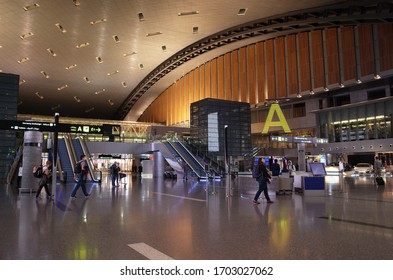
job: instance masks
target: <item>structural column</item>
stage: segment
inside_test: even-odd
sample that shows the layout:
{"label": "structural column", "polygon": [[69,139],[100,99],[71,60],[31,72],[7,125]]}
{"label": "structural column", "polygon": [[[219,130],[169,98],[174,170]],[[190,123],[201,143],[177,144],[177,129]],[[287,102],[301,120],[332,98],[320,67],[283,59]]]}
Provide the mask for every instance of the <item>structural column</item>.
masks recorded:
{"label": "structural column", "polygon": [[32,170],[35,165],[39,166],[41,163],[42,150],[43,140],[43,136],[42,132],[32,131],[26,131],[24,134],[23,162],[23,168],[22,175],[21,188],[27,188],[38,189],[38,179],[34,178]]}

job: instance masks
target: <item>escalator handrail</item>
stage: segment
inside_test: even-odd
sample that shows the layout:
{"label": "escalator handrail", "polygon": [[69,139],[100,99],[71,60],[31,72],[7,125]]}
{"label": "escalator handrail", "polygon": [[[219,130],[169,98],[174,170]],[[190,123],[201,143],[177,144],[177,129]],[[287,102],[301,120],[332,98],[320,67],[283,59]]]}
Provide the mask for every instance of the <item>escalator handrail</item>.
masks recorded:
{"label": "escalator handrail", "polygon": [[[80,136],[78,139],[80,144],[82,148],[83,153],[88,157],[86,158],[90,158],[90,154],[83,138]],[[94,169],[92,164],[90,160],[85,161],[87,162],[89,169],[90,174],[92,181],[97,182],[100,180],[96,178],[95,175],[93,171]]]}
{"label": "escalator handrail", "polygon": [[[195,168],[193,168],[193,165],[188,162],[184,155],[180,152],[178,150],[172,143],[168,141],[168,142],[182,158],[187,164],[195,173],[198,177],[202,178],[206,178],[207,176],[207,175],[204,169],[200,163],[195,158],[187,149],[185,149],[188,154],[189,155],[190,155],[193,160],[196,161],[200,168],[199,170]],[[173,142],[177,142],[179,141],[175,141]],[[181,147],[185,148],[184,146]],[[206,174],[203,174],[204,173]]]}

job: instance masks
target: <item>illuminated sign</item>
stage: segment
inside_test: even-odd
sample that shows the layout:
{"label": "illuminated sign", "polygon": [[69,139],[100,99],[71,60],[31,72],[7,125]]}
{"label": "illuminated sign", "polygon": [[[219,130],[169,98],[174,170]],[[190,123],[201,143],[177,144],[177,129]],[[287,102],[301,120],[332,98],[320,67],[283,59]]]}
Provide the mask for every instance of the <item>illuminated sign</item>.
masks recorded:
{"label": "illuminated sign", "polygon": [[292,136],[270,136],[270,141],[273,142],[292,142]]}
{"label": "illuminated sign", "polygon": [[[262,134],[267,134],[271,126],[276,127],[282,127],[284,131],[284,132],[289,133],[291,132],[285,117],[279,105],[277,104],[272,104],[269,110],[265,125],[263,129]],[[273,121],[274,113],[276,113],[277,117],[278,117],[279,121]]]}
{"label": "illuminated sign", "polygon": [[120,125],[109,125],[97,126],[81,124],[72,124],[58,123],[60,124],[42,122],[34,121],[28,121],[6,120],[0,120],[0,129],[7,130],[30,131],[36,131],[73,133],[96,134],[115,135],[119,135],[121,130]]}
{"label": "illuminated sign", "polygon": [[293,136],[270,136],[270,141],[273,142],[285,142],[300,143],[317,144],[321,144],[328,143],[328,139],[324,138],[309,137]]}
{"label": "illuminated sign", "polygon": [[48,123],[32,121],[27,121],[7,120],[1,120],[0,123],[0,129],[8,130],[29,131],[46,131],[53,132],[57,130],[55,123]]}

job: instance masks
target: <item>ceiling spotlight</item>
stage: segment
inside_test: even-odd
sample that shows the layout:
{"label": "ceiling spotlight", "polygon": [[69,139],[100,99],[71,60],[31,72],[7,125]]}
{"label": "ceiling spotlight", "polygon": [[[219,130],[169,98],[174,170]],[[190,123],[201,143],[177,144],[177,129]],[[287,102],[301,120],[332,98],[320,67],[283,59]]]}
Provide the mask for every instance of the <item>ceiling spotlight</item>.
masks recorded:
{"label": "ceiling spotlight", "polygon": [[164,45],[161,47],[163,49],[161,50],[165,52],[167,49],[165,45]]}
{"label": "ceiling spotlight", "polygon": [[49,47],[47,50],[51,55],[55,57],[56,56],[58,55],[51,49]]}
{"label": "ceiling spotlight", "polygon": [[112,36],[115,42],[115,43],[119,43],[120,41],[119,37],[116,35],[114,35]]}
{"label": "ceiling spotlight", "polygon": [[146,36],[146,37],[150,37],[160,35],[164,33],[161,32],[155,32],[151,33],[147,33]]}
{"label": "ceiling spotlight", "polygon": [[39,72],[46,78],[48,79],[50,76],[44,71]]}
{"label": "ceiling spotlight", "polygon": [[97,95],[101,93],[105,92],[105,89],[101,89],[103,90],[97,91],[94,93]]}
{"label": "ceiling spotlight", "polygon": [[104,18],[101,19],[93,21],[90,22],[91,25],[93,25],[106,22],[108,20]]}
{"label": "ceiling spotlight", "polygon": [[298,98],[302,98],[302,96],[299,92],[296,97]]}
{"label": "ceiling spotlight", "polygon": [[20,79],[19,85],[21,85],[25,83],[27,81],[23,79],[21,81]]}
{"label": "ceiling spotlight", "polygon": [[124,57],[131,56],[136,54],[138,53],[134,51],[130,53],[124,53],[123,55]]}
{"label": "ceiling spotlight", "polygon": [[35,95],[42,100],[43,98],[44,100],[44,96],[42,96],[39,92],[35,92]]}
{"label": "ceiling spotlight", "polygon": [[141,12],[142,13],[138,13],[138,17],[139,21],[144,21],[145,19],[144,18],[144,14]]}
{"label": "ceiling spotlight", "polygon": [[88,113],[96,109],[94,108],[96,107],[92,107],[89,109],[85,110],[85,113]]}
{"label": "ceiling spotlight", "polygon": [[73,0],[74,5],[78,7],[79,5],[80,7],[80,3],[79,0]]}
{"label": "ceiling spotlight", "polygon": [[139,67],[142,71],[144,69],[144,65],[143,64],[139,64]]}
{"label": "ceiling spotlight", "polygon": [[316,93],[312,90],[310,90],[310,95],[314,95]]}
{"label": "ceiling spotlight", "polygon": [[115,74],[119,73],[119,70],[115,70],[114,72],[108,73],[106,74],[109,76],[115,75]]}
{"label": "ceiling spotlight", "polygon": [[114,104],[113,100],[109,99],[108,102],[112,107]]}
{"label": "ceiling spotlight", "polygon": [[361,84],[363,82],[359,79],[357,79],[356,82],[357,84]]}
{"label": "ceiling spotlight", "polygon": [[74,65],[71,65],[67,67],[66,66],[66,70],[69,70],[74,68],[77,67],[77,64],[72,64]]}
{"label": "ceiling spotlight", "polygon": [[91,81],[87,78],[89,77],[83,77],[83,79],[84,79],[86,83],[91,83]]}
{"label": "ceiling spotlight", "polygon": [[79,97],[78,96],[74,96],[74,100],[79,103],[81,101]]}
{"label": "ceiling spotlight", "polygon": [[102,63],[103,62],[101,57],[97,56],[96,59],[98,63]]}
{"label": "ceiling spotlight", "polygon": [[178,16],[186,16],[199,14],[199,11],[190,11],[188,12],[182,12],[178,13]]}
{"label": "ceiling spotlight", "polygon": [[57,105],[53,107],[51,107],[51,109],[52,111],[60,108],[61,107],[59,103],[58,105]]}
{"label": "ceiling spotlight", "polygon": [[193,26],[193,32],[191,33],[196,34],[199,32],[199,27],[195,26],[194,28]]}
{"label": "ceiling spotlight", "polygon": [[27,57],[25,57],[20,59],[16,62],[18,62],[20,64],[28,61],[30,59]]}
{"label": "ceiling spotlight", "polygon": [[123,87],[127,87],[127,86],[126,82],[123,82],[121,83]]}
{"label": "ceiling spotlight", "polygon": [[83,43],[75,46],[77,47],[75,48],[81,48],[86,47],[90,45],[89,42],[85,42],[87,43]]}
{"label": "ceiling spotlight", "polygon": [[66,84],[62,86],[57,88],[58,91],[60,91],[68,87],[68,85]]}
{"label": "ceiling spotlight", "polygon": [[374,79],[381,79],[381,76],[379,74],[375,74],[377,75],[374,75]]}
{"label": "ceiling spotlight", "polygon": [[58,28],[62,33],[66,33],[66,31],[63,27],[63,26],[58,23],[56,23],[55,26],[58,27]]}
{"label": "ceiling spotlight", "polygon": [[339,86],[340,88],[344,88],[345,87],[343,83],[340,83]]}
{"label": "ceiling spotlight", "polygon": [[27,11],[33,10],[33,9],[41,7],[39,5],[39,4],[36,3],[34,4],[23,7],[24,10]]}
{"label": "ceiling spotlight", "polygon": [[27,33],[20,36],[20,37],[22,40],[30,37],[34,35],[34,33],[33,32],[29,32]]}
{"label": "ceiling spotlight", "polygon": [[326,92],[330,90],[326,87],[324,87],[324,91]]}
{"label": "ceiling spotlight", "polygon": [[237,14],[237,15],[241,16],[245,15],[248,9],[246,8],[240,8]]}

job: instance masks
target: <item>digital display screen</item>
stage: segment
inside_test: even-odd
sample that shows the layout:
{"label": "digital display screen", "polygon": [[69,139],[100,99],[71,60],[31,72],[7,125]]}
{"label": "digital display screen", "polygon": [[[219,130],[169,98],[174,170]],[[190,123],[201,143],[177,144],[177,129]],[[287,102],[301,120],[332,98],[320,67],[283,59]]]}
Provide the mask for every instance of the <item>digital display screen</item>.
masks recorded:
{"label": "digital display screen", "polygon": [[326,175],[326,172],[325,167],[323,163],[315,162],[314,163],[310,163],[311,173],[312,171],[313,176],[321,176]]}

